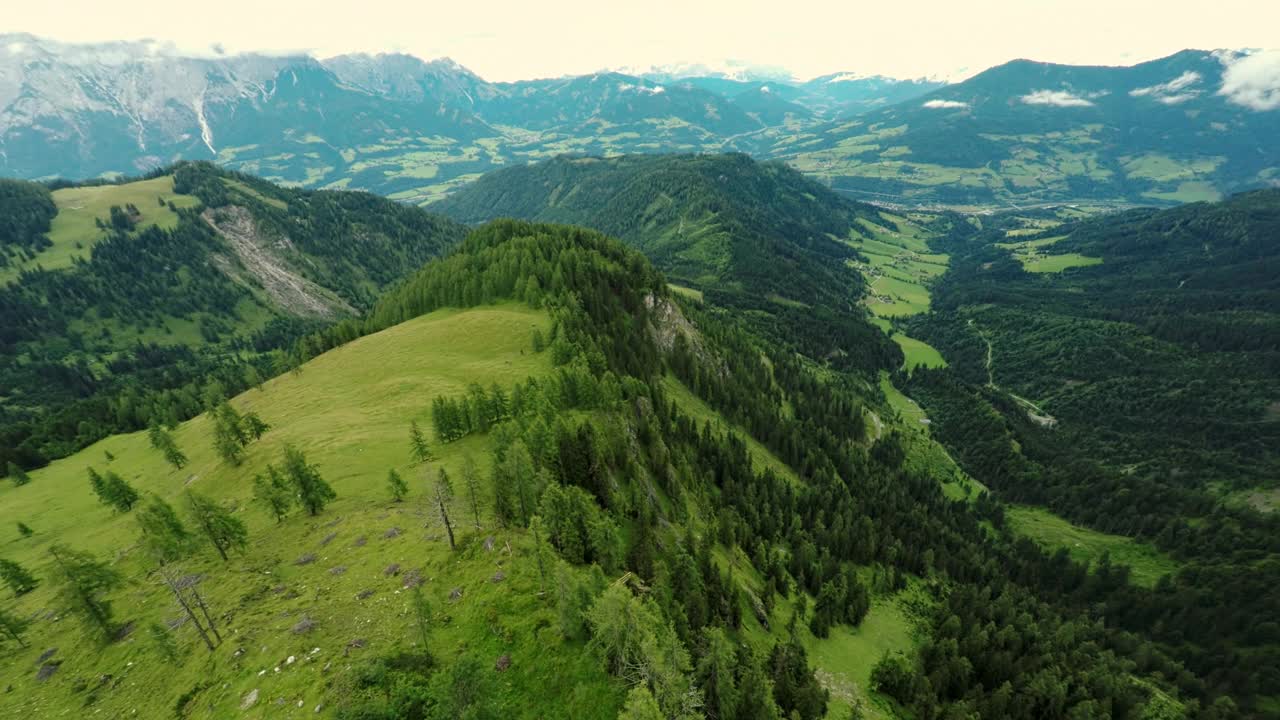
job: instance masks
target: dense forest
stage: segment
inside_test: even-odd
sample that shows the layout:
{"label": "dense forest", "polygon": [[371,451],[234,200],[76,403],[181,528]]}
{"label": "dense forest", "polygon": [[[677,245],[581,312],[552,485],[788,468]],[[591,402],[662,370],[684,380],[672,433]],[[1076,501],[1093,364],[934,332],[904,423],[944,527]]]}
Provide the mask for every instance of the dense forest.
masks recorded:
{"label": "dense forest", "polygon": [[[174,195],[194,195],[200,202],[194,207],[175,207],[172,195],[147,198],[178,217],[172,228],[138,223],[152,208],[112,206],[109,217],[97,218],[95,229],[59,240],[85,250],[67,268],[43,269],[39,252],[49,246],[50,221],[56,212],[48,186],[7,180],[0,187],[0,217],[6,218],[0,257],[24,257],[37,262],[0,287],[0,387],[0,463],[35,468],[109,434],[192,417],[202,407],[199,395],[207,377],[217,376],[230,393],[251,386],[292,362],[274,350],[321,326],[334,315],[358,313],[371,307],[378,292],[462,238],[463,228],[445,219],[365,193],[292,191],[200,162],[154,172],[149,179],[172,174]],[[304,288],[291,297],[278,289],[280,285]],[[129,187],[130,179],[98,188]],[[76,186],[56,182],[56,190]]]}
{"label": "dense forest", "polygon": [[[876,660],[871,687],[899,716],[921,718],[1275,718],[1273,691],[1280,683],[1276,558],[1280,526],[1254,510],[1223,508],[1218,495],[1237,467],[1275,462],[1267,397],[1274,397],[1274,347],[1213,324],[1229,304],[1266,332],[1274,299],[1274,195],[1260,194],[1170,217],[1145,211],[1066,228],[1051,249],[1105,258],[1102,264],[1045,278],[1027,273],[1006,247],[1003,220],[946,218],[951,269],[935,286],[935,311],[905,325],[944,351],[953,367],[892,376],[931,413],[933,433],[992,494],[950,500],[933,470],[907,460],[912,445],[900,432],[868,423],[869,412],[890,413],[875,381],[902,356],[855,304],[862,287],[838,238],[852,230],[857,206],[796,229],[780,215],[775,230],[806,235],[804,242],[726,232],[728,247],[755,253],[755,272],[728,265],[697,301],[670,287],[664,265],[593,229],[497,220],[467,234],[448,221],[362,195],[292,192],[199,164],[174,170],[174,190],[200,199],[172,229],[136,228],[127,206],[107,219],[89,260],[66,270],[26,272],[0,296],[23,322],[5,327],[6,373],[22,381],[5,400],[5,461],[19,493],[30,469],[107,434],[151,426],[147,441],[176,469],[188,460],[169,434],[183,419],[203,414],[220,462],[235,469],[272,426],[272,418],[235,409],[226,398],[326,354],[439,310],[517,303],[549,313],[551,331],[532,333],[528,350],[550,357],[550,374],[428,398],[433,435],[406,421],[406,452],[427,467],[436,447],[467,443],[489,454],[485,479],[468,459],[459,478],[429,466],[425,509],[459,561],[479,551],[459,535],[468,517],[508,530],[539,580],[538,603],[554,605],[563,646],[588,655],[625,690],[620,718],[818,719],[833,705],[797,629],[819,638],[863,622],[873,604],[909,590],[920,594],[917,644]],[[1104,416],[1125,397],[1119,388],[1075,416],[1020,369],[1054,337],[1069,342],[1039,360],[1070,390],[1116,373],[1117,384],[1162,382],[1113,359],[1090,364],[1089,324],[1109,324],[1106,349],[1135,354],[1158,344],[1174,360],[1151,369],[1188,372],[1165,382],[1186,385],[1195,372],[1248,365],[1218,422],[1238,422],[1256,410],[1256,444],[1239,431],[1223,446],[1198,445],[1189,423],[1170,420],[1156,441],[1184,449],[1176,464],[1136,464],[1148,426]],[[468,649],[444,648],[418,585],[407,584],[409,646],[351,663],[332,680],[338,718],[496,718],[504,715],[492,675]],[[183,513],[135,490],[123,474],[88,468],[89,487],[114,516],[137,514],[141,547],[163,568],[193,555],[193,536],[234,569],[250,528],[218,498],[187,492]],[[1151,540],[1181,560],[1182,569],[1148,589],[1130,583],[1128,568],[1107,558],[1088,566],[1010,532],[1001,501],[1040,503],[1082,524]],[[292,268],[351,309],[323,317],[283,313],[262,288],[229,282],[214,260],[241,226],[234,207],[250,207],[256,234],[301,253]],[[58,601],[107,644],[119,637],[109,596],[128,614],[120,575],[88,554],[56,545],[50,577],[0,564],[16,597],[47,581],[59,588]],[[282,528],[323,516],[336,491],[300,448],[289,446],[253,480],[254,499]],[[204,313],[227,324],[194,343],[114,345],[110,331],[57,345],[40,323],[67,332],[101,306],[136,326]],[[39,409],[32,357],[64,370],[69,347],[83,387]],[[1214,228],[1224,228],[1220,259],[1243,266],[1248,283],[1222,281],[1215,262],[1196,262]],[[734,428],[698,421],[671,393],[673,383],[687,388]],[[0,629],[21,646],[39,630],[19,617],[0,613]],[[1194,293],[1183,306],[1159,280],[1166,262]],[[395,503],[422,491],[391,470],[385,482]],[[276,311],[258,326],[231,310],[247,301]],[[1056,416],[1051,429],[1028,413],[1014,390]],[[186,609],[193,629],[216,635],[215,618]],[[41,230],[41,192],[18,192]],[[176,579],[168,588],[180,603],[204,603]],[[108,272],[145,272],[137,284],[104,282]],[[210,688],[206,683],[178,699],[180,716]],[[763,464],[740,430],[786,466]],[[154,630],[156,652],[170,653],[172,630]],[[768,266],[780,246],[799,264]],[[35,299],[66,296],[66,315]],[[739,218],[708,194],[704,207]],[[513,634],[492,616],[485,633]],[[1223,348],[1203,348],[1218,332]]]}
{"label": "dense forest", "polygon": [[934,311],[908,323],[911,333],[937,346],[952,363],[946,370],[919,370],[901,380],[930,413],[935,430],[964,467],[1007,501],[1038,504],[1083,525],[1152,542],[1184,562],[1181,570],[1149,591],[1123,586],[1103,607],[1110,622],[1152,638],[1216,686],[1230,691],[1259,713],[1280,686],[1280,647],[1265,618],[1280,617],[1276,555],[1280,550],[1280,520],[1244,504],[1225,500],[1228,492],[1272,489],[1280,471],[1280,417],[1275,412],[1280,364],[1280,284],[1280,192],[1244,193],[1224,203],[1191,205],[1165,211],[1143,210],[1076,223],[1017,238],[1018,243],[1044,242],[1048,257],[1070,253],[1103,259],[1101,263],[1050,274],[1025,272],[1006,233],[1013,219],[955,220],[950,233],[934,245],[952,256],[951,270],[934,286]]}

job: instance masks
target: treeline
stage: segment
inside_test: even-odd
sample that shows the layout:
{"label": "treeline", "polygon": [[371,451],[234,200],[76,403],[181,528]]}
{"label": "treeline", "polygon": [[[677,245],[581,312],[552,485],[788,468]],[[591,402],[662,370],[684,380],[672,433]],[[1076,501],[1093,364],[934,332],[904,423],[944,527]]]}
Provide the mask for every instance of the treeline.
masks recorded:
{"label": "treeline", "polygon": [[58,212],[48,188],[40,184],[14,180],[0,179],[0,270],[14,263],[15,258],[29,260],[42,250],[53,245],[47,236],[51,221]]}

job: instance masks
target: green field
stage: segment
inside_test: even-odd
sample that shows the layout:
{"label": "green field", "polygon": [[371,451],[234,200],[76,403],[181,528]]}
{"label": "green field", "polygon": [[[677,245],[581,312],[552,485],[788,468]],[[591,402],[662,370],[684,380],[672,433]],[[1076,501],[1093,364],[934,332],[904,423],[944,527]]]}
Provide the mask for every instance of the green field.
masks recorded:
{"label": "green field", "polygon": [[1056,273],[1074,267],[1084,267],[1101,264],[1104,259],[1075,253],[1053,254],[1045,254],[1044,250],[1062,240],[1066,236],[1054,236],[1035,240],[1004,243],[996,243],[996,246],[1009,250],[1027,272],[1038,273]]}
{"label": "green field", "polygon": [[679,295],[701,302],[703,301],[703,291],[675,284],[668,283],[668,287],[674,292]]}
{"label": "green field", "polygon": [[889,699],[871,691],[870,677],[873,667],[887,651],[909,653],[915,644],[914,628],[907,604],[918,592],[910,588],[892,596],[877,599],[859,627],[842,626],[832,628],[829,637],[820,640],[805,632],[806,647],[815,670],[831,693],[831,706],[827,718],[848,718],[848,707],[855,702],[859,703],[868,718],[895,718]]}
{"label": "green field", "polygon": [[947,366],[946,361],[936,349],[924,342],[917,340],[899,332],[895,332],[891,337],[902,349],[904,356],[904,362],[903,367],[910,369],[921,367],[938,368]]}
{"label": "green field", "polygon": [[[529,352],[531,330],[549,331],[549,316],[522,306],[508,305],[460,311],[438,311],[346,345],[233,400],[237,408],[257,411],[273,428],[249,447],[244,466],[234,468],[215,459],[207,416],[183,423],[173,434],[191,463],[174,472],[148,444],[145,432],[113,437],[33,473],[31,485],[0,487],[0,555],[30,567],[40,579],[49,577],[48,546],[56,540],[112,561],[129,584],[113,594],[118,619],[132,623],[133,633],[105,647],[85,637],[77,620],[57,614],[52,581],[6,606],[9,610],[35,619],[28,633],[30,647],[0,654],[0,671],[12,689],[0,696],[6,716],[172,718],[177,697],[196,689],[183,717],[317,717],[312,708],[333,706],[336,680],[368,659],[414,642],[403,579],[383,573],[392,562],[421,573],[433,611],[432,652],[446,665],[464,649],[489,665],[504,652],[513,662],[494,686],[511,717],[538,717],[540,711],[510,701],[515,697],[556,696],[569,717],[614,717],[623,689],[580,644],[561,653],[553,603],[537,599],[537,573],[524,534],[459,521],[460,550],[450,553],[441,528],[424,504],[424,476],[442,465],[457,477],[464,454],[473,454],[487,479],[488,440],[477,436],[434,448],[438,458],[427,469],[409,466],[407,424],[415,417],[430,435],[430,400],[439,394],[460,395],[470,382],[510,384],[551,370],[549,355]],[[93,499],[84,470],[115,470],[141,491],[165,497],[184,513],[181,492],[187,486],[233,506],[250,530],[247,554],[223,564],[207,546],[177,569],[202,575],[201,588],[227,640],[209,654],[189,627],[174,630],[185,656],[178,664],[165,661],[148,638],[147,624],[177,619],[180,613],[148,567],[132,516],[114,514]],[[252,477],[278,458],[286,442],[303,449],[336,491],[338,498],[316,519],[296,511],[278,525],[250,499]],[[384,485],[386,472],[394,466],[410,483],[410,494],[403,504],[391,503]],[[54,647],[50,662],[62,662],[50,679],[36,682],[37,656]],[[241,699],[256,688],[261,698],[252,709],[240,713]],[[13,528],[18,520],[34,528],[35,536],[23,540]],[[303,635],[292,630],[305,617],[316,625]],[[480,540],[492,534],[496,550],[483,550]],[[489,580],[499,570],[507,576],[501,583]],[[455,586],[463,595],[454,602],[448,597]]]}
{"label": "green field", "polygon": [[[885,225],[860,220],[863,227],[874,234],[870,239],[851,233],[849,243],[869,259],[869,265],[859,266],[867,280],[868,288],[866,303],[873,316],[872,322],[886,332],[904,350],[904,368],[927,367],[946,367],[946,361],[938,351],[926,343],[897,331],[890,333],[892,324],[889,318],[904,317],[928,311],[930,305],[929,282],[945,272],[948,260],[946,254],[929,254],[927,230],[906,217],[882,213]],[[890,225],[897,225],[897,230],[890,229]]]}
{"label": "green field", "polygon": [[1040,256],[1034,259],[1022,260],[1023,268],[1029,272],[1038,273],[1057,273],[1069,268],[1097,265],[1103,262],[1101,258],[1085,256],[1077,253],[1066,253],[1068,254]]}
{"label": "green field", "polygon": [[[48,237],[53,244],[30,261],[22,262],[15,258],[15,264],[0,269],[0,283],[18,277],[22,270],[38,266],[48,270],[70,267],[76,258],[88,259],[90,248],[106,235],[96,224],[97,220],[110,221],[110,207],[132,204],[138,208],[141,217],[136,226],[140,230],[154,225],[167,229],[177,226],[178,215],[166,206],[170,201],[178,208],[193,207],[199,202],[194,196],[173,194],[173,176],[167,176],[123,184],[65,188],[54,191],[52,195],[58,211],[52,221]],[[162,200],[167,204],[163,206],[157,200]]]}
{"label": "green field", "polygon": [[1026,506],[1008,506],[1005,517],[1015,532],[1030,538],[1048,548],[1065,547],[1076,561],[1094,563],[1105,553],[1110,553],[1112,564],[1124,564],[1132,568],[1131,578],[1137,584],[1149,587],[1154,585],[1162,575],[1176,572],[1178,567],[1176,562],[1149,545],[1124,536],[1110,535],[1074,525],[1044,509]]}

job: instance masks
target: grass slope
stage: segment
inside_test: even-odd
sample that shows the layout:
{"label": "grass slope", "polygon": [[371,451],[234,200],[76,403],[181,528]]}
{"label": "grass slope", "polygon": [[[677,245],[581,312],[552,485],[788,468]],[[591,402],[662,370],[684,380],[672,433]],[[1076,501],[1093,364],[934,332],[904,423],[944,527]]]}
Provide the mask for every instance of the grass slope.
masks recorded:
{"label": "grass slope", "polygon": [[[457,478],[464,454],[473,453],[487,479],[487,441],[474,437],[434,448],[438,459],[426,470],[408,465],[407,428],[413,418],[431,435],[429,404],[436,395],[462,393],[469,382],[509,384],[550,370],[549,355],[529,352],[531,330],[549,331],[549,317],[519,305],[503,305],[462,311],[440,310],[314,358],[300,373],[278,377],[232,401],[239,409],[256,411],[273,426],[236,469],[213,456],[210,423],[204,415],[185,423],[173,434],[192,462],[182,471],[172,471],[148,445],[145,433],[113,436],[33,474],[30,486],[0,488],[0,555],[21,562],[43,578],[49,577],[47,546],[56,540],[110,559],[131,582],[113,595],[118,618],[135,624],[131,636],[104,649],[84,638],[76,620],[56,615],[52,582],[7,605],[12,611],[36,619],[28,635],[32,647],[0,654],[0,671],[14,690],[0,695],[3,714],[36,717],[170,717],[179,694],[203,686],[187,707],[187,717],[315,717],[314,708],[332,706],[335,679],[367,658],[413,642],[412,616],[401,578],[383,573],[392,563],[421,572],[433,611],[432,652],[446,664],[463,648],[490,661],[509,653],[513,664],[494,682],[510,717],[536,717],[537,708],[512,702],[515,697],[555,696],[570,717],[613,717],[622,691],[579,646],[562,653],[552,607],[535,599],[537,576],[522,534],[473,530],[460,501],[455,508],[462,549],[451,554],[435,516],[426,511],[424,475],[443,465]],[[180,494],[185,486],[235,505],[251,531],[248,553],[224,565],[207,546],[179,567],[205,577],[202,588],[228,639],[210,655],[189,627],[175,630],[186,659],[175,666],[163,660],[146,634],[147,623],[175,619],[180,614],[135,547],[136,522],[96,504],[85,479],[87,466],[117,471],[143,492],[158,493],[185,514]],[[338,498],[314,520],[296,511],[278,527],[262,508],[250,504],[252,477],[279,457],[286,442],[301,448],[337,491]],[[397,468],[411,484],[404,504],[390,503],[384,481],[389,468]],[[53,647],[62,665],[47,682],[36,682],[37,656]],[[253,708],[240,713],[241,698],[256,688],[261,698]],[[305,616],[317,623],[306,635],[291,630]],[[25,521],[37,534],[20,540],[14,522]],[[495,552],[486,552],[479,542],[491,533],[497,539]],[[447,599],[455,586],[463,591],[456,603]],[[503,582],[490,581],[499,569],[507,575]]]}
{"label": "grass slope", "polygon": [[1128,565],[1132,569],[1131,578],[1135,583],[1149,587],[1154,586],[1161,576],[1179,570],[1176,561],[1149,545],[1124,536],[1111,535],[1075,525],[1042,508],[1026,506],[1009,506],[1006,510],[1006,517],[1014,531],[1050,548],[1065,547],[1076,561],[1095,563],[1105,553],[1109,553],[1112,563]]}
{"label": "grass slope", "polygon": [[178,215],[167,206],[170,201],[177,208],[193,207],[199,202],[194,196],[174,194],[172,175],[123,184],[62,188],[51,193],[59,211],[52,221],[48,237],[52,244],[33,259],[0,269],[0,283],[16,277],[24,270],[38,267],[54,270],[71,266],[76,258],[87,259],[93,245],[106,235],[96,224],[97,219],[109,223],[111,207],[132,204],[138,208],[141,217],[136,226],[138,231],[154,225],[168,230],[177,225]]}

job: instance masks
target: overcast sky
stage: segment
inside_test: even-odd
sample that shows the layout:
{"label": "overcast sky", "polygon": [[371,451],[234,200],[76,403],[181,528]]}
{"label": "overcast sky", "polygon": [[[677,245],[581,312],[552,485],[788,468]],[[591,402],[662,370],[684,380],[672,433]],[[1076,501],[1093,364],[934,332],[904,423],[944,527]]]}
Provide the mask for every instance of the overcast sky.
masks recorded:
{"label": "overcast sky", "polygon": [[787,0],[648,0],[640,4],[602,0],[521,0],[517,2],[473,0],[221,0],[207,3],[174,3],[168,0],[46,0],[11,4],[0,17],[0,31],[26,32],[72,42],[151,38],[174,43],[184,51],[307,51],[322,57],[347,52],[408,52],[428,59],[447,55],[490,80],[509,80],[678,63],[719,64],[726,60],[785,68],[802,79],[835,71],[908,77],[937,76],[957,79],[1018,56],[1065,63],[1129,64],[1188,48],[1274,48],[1280,46],[1280,3],[1275,0],[961,0]]}

